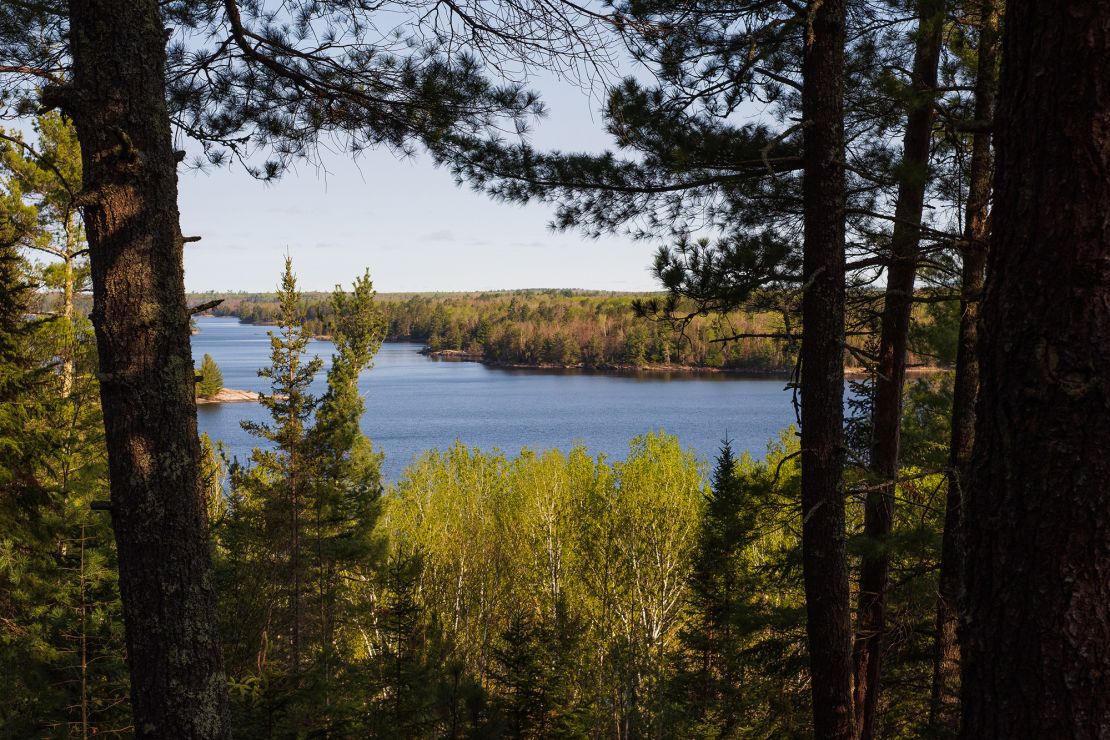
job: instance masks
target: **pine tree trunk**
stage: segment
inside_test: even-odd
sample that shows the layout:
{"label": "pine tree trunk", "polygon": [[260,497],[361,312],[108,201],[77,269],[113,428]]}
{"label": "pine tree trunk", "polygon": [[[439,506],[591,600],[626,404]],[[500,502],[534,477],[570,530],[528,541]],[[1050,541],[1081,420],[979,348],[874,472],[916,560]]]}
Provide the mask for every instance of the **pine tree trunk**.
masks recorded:
{"label": "pine tree trunk", "polygon": [[292,621],[291,648],[291,659],[290,663],[291,673],[295,676],[299,673],[302,644],[302,598],[300,551],[300,519],[299,510],[300,506],[296,466],[297,460],[295,452],[290,455],[291,527],[291,561],[293,576],[291,600]]}
{"label": "pine tree trunk", "polygon": [[89,666],[88,651],[87,596],[85,578],[85,562],[86,544],[85,525],[81,525],[80,530],[79,586],[80,600],[79,610],[80,618],[80,693],[81,735],[84,739],[89,737],[89,709],[88,670]]}
{"label": "pine tree trunk", "polygon": [[175,165],[164,95],[165,37],[156,1],[150,0],[70,0],[69,7],[73,71],[72,86],[45,90],[44,100],[67,111],[77,127],[84,171],[83,214],[89,243],[94,295],[93,321],[98,342],[100,381],[111,485],[112,520],[117,544],[135,731],[137,737],[216,738],[229,736],[227,695],[215,618],[215,602],[200,482],[188,309],[185,304]]}
{"label": "pine tree trunk", "polygon": [[[933,675],[930,709],[930,726],[935,735],[955,735],[959,727],[959,698],[960,645],[958,635],[963,566],[962,510],[965,486],[970,477],[970,464],[974,440],[975,406],[978,390],[979,363],[977,358],[979,302],[984,280],[989,223],[992,164],[990,131],[980,131],[973,136],[963,250],[961,315],[954,384],[947,496],[939,578]],[[994,0],[981,0],[979,16],[979,33],[975,112],[976,120],[989,121],[993,118],[998,76],[999,7]]]}
{"label": "pine tree trunk", "polygon": [[963,738],[1102,738],[1110,736],[1110,224],[1110,3],[1068,0],[1054,3],[1012,2],[1006,9],[996,135],[995,205],[980,337],[980,391],[970,486],[966,492],[967,611],[962,682]]}
{"label": "pine tree trunk", "polygon": [[908,111],[903,143],[902,174],[897,195],[890,256],[881,322],[879,361],[876,371],[870,469],[875,479],[865,501],[864,535],[872,541],[860,564],[857,635],[854,649],[856,726],[861,740],[873,739],[879,686],[890,560],[886,545],[893,526],[894,497],[899,468],[901,424],[908,341],[923,208],[928,176],[937,71],[940,56],[945,0],[919,0],[912,87],[913,97]]}
{"label": "pine tree trunk", "polygon": [[846,559],[843,472],[844,446],[843,439],[844,261],[846,195],[844,173],[843,80],[845,34],[845,0],[815,0],[811,4],[803,64],[804,172],[804,257],[803,334],[801,352],[802,546],[815,737],[820,739],[851,738],[853,734],[851,679],[851,627],[849,585]]}

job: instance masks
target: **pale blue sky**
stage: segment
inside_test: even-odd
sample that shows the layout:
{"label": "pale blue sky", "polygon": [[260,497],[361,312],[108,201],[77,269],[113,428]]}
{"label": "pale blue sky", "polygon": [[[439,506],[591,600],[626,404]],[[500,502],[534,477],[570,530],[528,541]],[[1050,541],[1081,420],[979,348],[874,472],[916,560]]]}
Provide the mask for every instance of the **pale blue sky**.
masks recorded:
{"label": "pale blue sky", "polygon": [[[541,287],[628,290],[656,290],[648,268],[656,245],[615,236],[592,241],[574,232],[552,233],[548,228],[551,208],[540,205],[521,207],[497,202],[454,183],[449,171],[435,169],[426,156],[400,161],[385,150],[368,153],[355,162],[342,155],[325,154],[326,173],[304,164],[275,184],[263,185],[235,168],[202,173],[182,171],[180,182],[180,204],[183,233],[202,236],[202,241],[186,246],[185,283],[189,291],[222,290],[271,291],[276,284],[286,249],[292,255],[302,290],[328,290],[369,268],[380,292],[473,290]],[[532,139],[538,146],[597,151],[609,144],[597,112],[600,100],[569,84],[543,76],[533,83],[548,105],[548,117],[534,125]]]}

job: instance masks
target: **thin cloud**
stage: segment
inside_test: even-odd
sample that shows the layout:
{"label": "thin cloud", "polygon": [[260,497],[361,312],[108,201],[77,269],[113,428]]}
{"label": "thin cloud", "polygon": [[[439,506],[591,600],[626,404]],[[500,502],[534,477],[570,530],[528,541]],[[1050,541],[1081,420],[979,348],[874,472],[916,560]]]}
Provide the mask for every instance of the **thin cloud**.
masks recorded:
{"label": "thin cloud", "polygon": [[424,235],[418,238],[421,241],[431,241],[448,242],[455,241],[455,237],[452,231],[448,230],[439,230]]}

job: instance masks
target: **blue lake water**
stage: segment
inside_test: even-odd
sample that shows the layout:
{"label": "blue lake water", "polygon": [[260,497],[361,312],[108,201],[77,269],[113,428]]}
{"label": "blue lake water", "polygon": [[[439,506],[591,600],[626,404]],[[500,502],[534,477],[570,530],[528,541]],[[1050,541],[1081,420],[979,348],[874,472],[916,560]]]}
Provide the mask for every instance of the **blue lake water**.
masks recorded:
{"label": "blue lake water", "polygon": [[[469,446],[514,455],[522,449],[569,448],[580,441],[593,453],[604,453],[613,459],[624,459],[633,436],[662,429],[677,436],[703,458],[711,459],[726,433],[737,452],[746,451],[762,458],[769,440],[794,421],[791,395],[782,379],[652,374],[621,376],[564,371],[498,369],[472,362],[437,361],[420,354],[419,343],[384,343],[372,369],[363,373],[358,383],[367,403],[361,428],[385,454],[384,478],[395,481],[414,456],[430,448],[446,448],[458,440]],[[220,365],[226,388],[268,391],[267,380],[257,377],[257,369],[270,365],[268,327],[241,324],[234,318],[200,318],[192,344],[197,365],[206,352]],[[224,442],[230,455],[245,459],[252,448],[262,443],[241,429],[240,420],[266,421],[268,412],[257,403],[205,404],[198,408],[199,429]],[[309,350],[327,362],[334,348],[328,341],[313,341]],[[313,387],[318,394],[326,388],[323,371]]]}

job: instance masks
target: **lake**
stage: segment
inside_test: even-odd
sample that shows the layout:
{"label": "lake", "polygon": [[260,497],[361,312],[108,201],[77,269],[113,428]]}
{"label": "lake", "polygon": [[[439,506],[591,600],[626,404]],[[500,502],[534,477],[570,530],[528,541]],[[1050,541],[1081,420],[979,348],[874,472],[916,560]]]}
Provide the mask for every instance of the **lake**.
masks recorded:
{"label": "lake", "polygon": [[[514,455],[522,449],[569,448],[580,441],[593,453],[604,453],[612,459],[623,459],[634,436],[661,429],[678,436],[684,446],[692,447],[703,459],[711,459],[727,433],[736,452],[747,451],[762,458],[770,440],[795,419],[785,380],[718,375],[659,374],[613,375],[582,372],[491,368],[480,363],[436,360],[420,355],[421,344],[385,342],[372,369],[363,373],[358,383],[367,403],[361,428],[385,454],[383,474],[386,481],[395,481],[414,456],[429,448],[446,448],[458,440],[469,446]],[[241,324],[235,318],[199,318],[200,333],[191,338],[196,365],[207,352],[221,368],[226,388],[268,391],[267,381],[257,376],[257,369],[270,365],[269,327]],[[199,429],[224,442],[230,455],[246,460],[251,448],[262,443],[241,429],[240,420],[265,421],[269,413],[257,403],[205,404],[198,407]],[[314,340],[309,349],[328,363],[334,347],[330,342]],[[321,393],[327,388],[323,370],[314,384],[314,392]]]}

